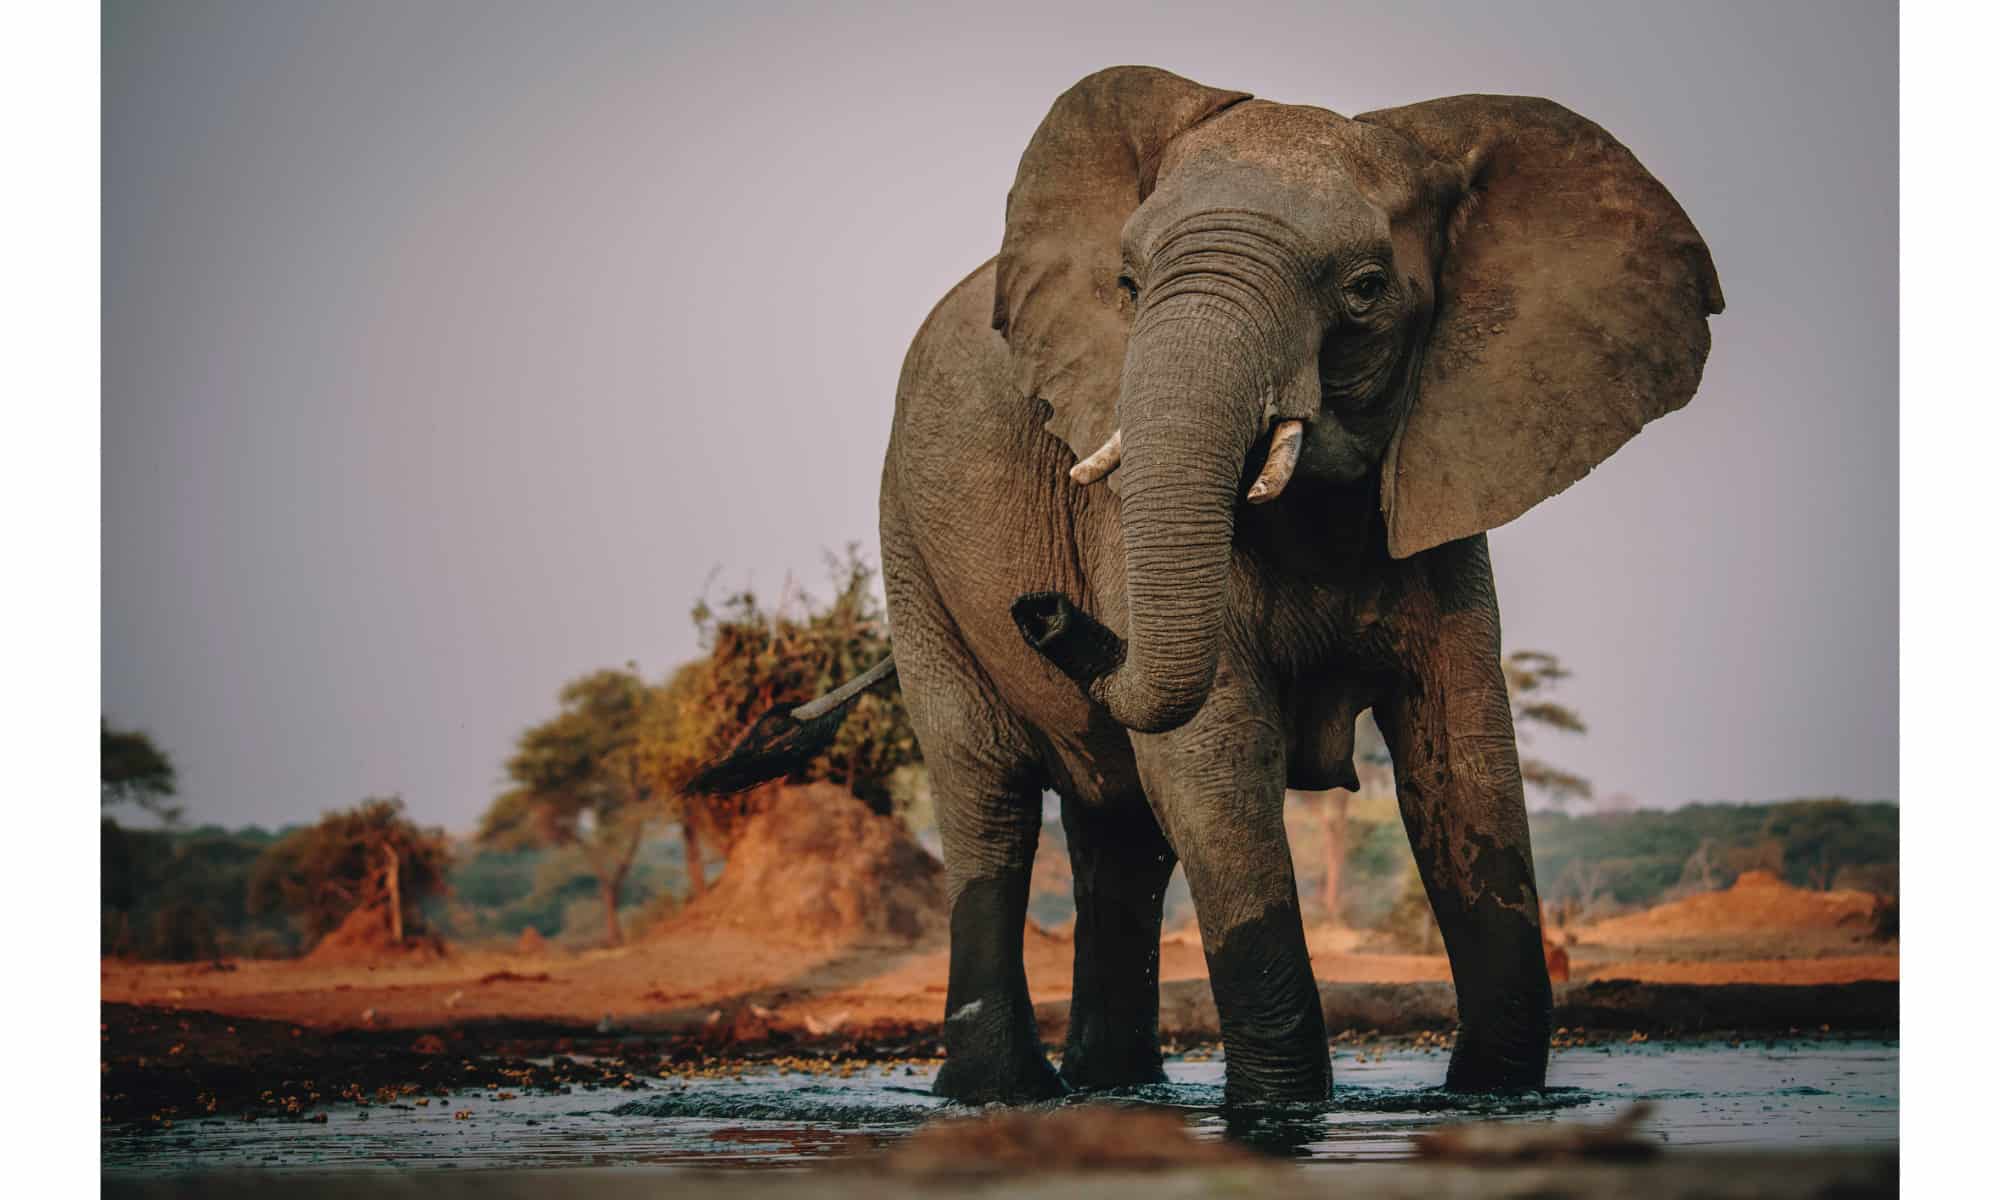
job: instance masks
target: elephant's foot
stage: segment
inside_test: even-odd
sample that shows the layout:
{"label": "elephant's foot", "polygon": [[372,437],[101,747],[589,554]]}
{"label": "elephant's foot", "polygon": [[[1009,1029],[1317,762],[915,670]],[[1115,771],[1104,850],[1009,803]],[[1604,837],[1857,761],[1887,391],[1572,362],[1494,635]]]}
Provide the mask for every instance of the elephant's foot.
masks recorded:
{"label": "elephant's foot", "polygon": [[1060,1098],[1069,1090],[1039,1048],[965,1047],[948,1044],[948,1054],[932,1088],[933,1094],[966,1104],[1021,1104]]}
{"label": "elephant's foot", "polygon": [[1473,1093],[1507,1092],[1539,1089],[1545,1087],[1550,1033],[1549,1024],[1545,1021],[1510,1034],[1483,1032],[1463,1027],[1458,1032],[1444,1086],[1449,1091]]}
{"label": "elephant's foot", "polygon": [[1332,1063],[1319,992],[1305,947],[1302,926],[1295,900],[1273,906],[1263,916],[1218,935],[1208,953],[1212,989],[1220,1015],[1226,1060],[1225,1103],[1231,1107],[1258,1107],[1323,1102],[1331,1096]]}
{"label": "elephant's foot", "polygon": [[951,961],[944,1025],[946,1060],[932,1088],[936,1095],[968,1103],[1015,1103],[1049,1099],[1064,1095],[1065,1087],[1044,1054],[1021,961],[1022,932],[1027,892],[1026,867],[1002,877],[973,880],[964,885],[952,908]]}
{"label": "elephant's foot", "polygon": [[1287,1039],[1274,1050],[1252,1049],[1231,1043],[1225,1036],[1225,1107],[1235,1110],[1323,1103],[1331,1097],[1332,1075],[1330,1051],[1322,1033],[1316,1044],[1300,1044],[1297,1039]]}
{"label": "elephant's foot", "polygon": [[1543,955],[1539,925],[1530,920],[1489,918],[1467,933],[1457,931],[1461,944],[1478,936],[1484,959],[1461,954],[1458,961],[1469,960],[1457,986],[1460,1023],[1445,1083],[1447,1090],[1477,1093],[1529,1090],[1545,1087],[1553,1020],[1553,998]]}
{"label": "elephant's foot", "polygon": [[1156,1039],[1117,1045],[1106,1039],[1093,1039],[1087,1030],[1081,1040],[1073,1036],[1064,1049],[1060,1074],[1062,1081],[1071,1089],[1080,1091],[1101,1090],[1167,1082]]}

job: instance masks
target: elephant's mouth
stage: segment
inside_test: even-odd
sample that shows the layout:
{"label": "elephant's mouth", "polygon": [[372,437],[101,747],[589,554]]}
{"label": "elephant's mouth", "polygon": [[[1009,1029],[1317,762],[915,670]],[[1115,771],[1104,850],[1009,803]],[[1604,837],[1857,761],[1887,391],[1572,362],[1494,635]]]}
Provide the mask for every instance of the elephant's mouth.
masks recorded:
{"label": "elephant's mouth", "polygon": [[[1309,442],[1307,422],[1289,417],[1278,421],[1272,425],[1262,468],[1244,497],[1250,504],[1261,504],[1276,499],[1288,486]],[[1070,478],[1079,485],[1087,486],[1096,483],[1118,469],[1123,459],[1123,428],[1114,430],[1109,439],[1093,453],[1079,460],[1070,470]]]}

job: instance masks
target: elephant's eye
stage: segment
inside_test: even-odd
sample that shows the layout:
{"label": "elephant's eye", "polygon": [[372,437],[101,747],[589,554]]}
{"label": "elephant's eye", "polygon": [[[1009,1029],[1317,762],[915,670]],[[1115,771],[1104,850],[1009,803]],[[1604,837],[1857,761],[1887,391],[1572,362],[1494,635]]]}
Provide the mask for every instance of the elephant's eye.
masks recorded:
{"label": "elephant's eye", "polygon": [[1387,277],[1379,271],[1369,271],[1355,277],[1346,284],[1345,291],[1350,301],[1358,307],[1365,307],[1374,303],[1384,295],[1388,286]]}
{"label": "elephant's eye", "polygon": [[1117,285],[1131,302],[1136,305],[1139,297],[1139,288],[1135,281],[1129,273],[1121,273],[1117,279]]}

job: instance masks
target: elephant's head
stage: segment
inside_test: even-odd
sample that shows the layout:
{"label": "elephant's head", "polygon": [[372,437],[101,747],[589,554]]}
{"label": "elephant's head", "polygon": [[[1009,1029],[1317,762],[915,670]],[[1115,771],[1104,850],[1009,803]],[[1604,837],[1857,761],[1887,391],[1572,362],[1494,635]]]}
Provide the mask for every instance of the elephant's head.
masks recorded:
{"label": "elephant's head", "polygon": [[1625,148],[1594,124],[1545,99],[1466,95],[1346,118],[1322,109],[1258,101],[1150,68],[1119,67],[1090,76],[1061,96],[1028,145],[1009,197],[994,309],[1021,393],[1049,404],[1047,428],[1075,451],[1079,484],[1107,476],[1120,495],[1131,629],[1122,645],[1058,597],[1023,597],[1014,611],[1025,633],[1129,728],[1157,732],[1187,721],[1202,705],[1215,676],[1236,505],[1276,500],[1293,477],[1354,482],[1378,476],[1390,555],[1399,558],[1500,525],[1579,479],[1652,419],[1683,405],[1696,389],[1722,299],[1707,248],[1677,203]]}

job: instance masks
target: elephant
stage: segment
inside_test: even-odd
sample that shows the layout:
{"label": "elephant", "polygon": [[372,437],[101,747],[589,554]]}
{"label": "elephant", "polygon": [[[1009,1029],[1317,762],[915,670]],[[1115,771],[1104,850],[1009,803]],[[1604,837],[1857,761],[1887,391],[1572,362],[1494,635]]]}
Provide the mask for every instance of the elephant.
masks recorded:
{"label": "elephant", "polygon": [[[1468,94],[1350,116],[1205,86],[1158,68],[1125,66],[1092,73],[1059,97],[1028,143],[1007,201],[1000,252],[951,288],[922,324],[903,364],[880,486],[880,546],[893,658],[815,703],[766,715],[707,782],[736,788],[809,759],[860,690],[897,675],[929,769],[948,880],[950,947],[939,1094],[965,1102],[1017,1102],[1164,1080],[1158,1028],[1162,898],[1176,863],[1187,873],[1225,1046],[1225,1104],[1240,1109],[1328,1099],[1333,1070],[1282,819],[1285,789],[1355,788],[1354,723],[1371,710],[1390,748],[1401,816],[1446,948],[1460,1015],[1445,1086],[1482,1092],[1544,1085],[1553,1007],[1486,533],[1564,489],[1697,389],[1723,298],[1709,250],[1672,195],[1604,129],[1548,99]],[[1059,794],[1077,908],[1070,1021],[1058,1071],[1040,1043],[1023,965],[1024,919],[1046,788]]]}

